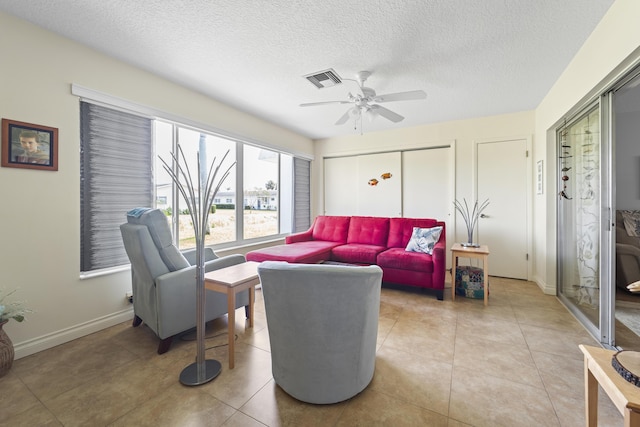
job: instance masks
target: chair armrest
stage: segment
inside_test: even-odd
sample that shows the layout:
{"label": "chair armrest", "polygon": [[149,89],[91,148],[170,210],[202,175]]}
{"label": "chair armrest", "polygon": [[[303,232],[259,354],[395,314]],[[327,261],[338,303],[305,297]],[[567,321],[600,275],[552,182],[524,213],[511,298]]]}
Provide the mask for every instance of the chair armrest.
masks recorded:
{"label": "chair armrest", "polygon": [[[192,266],[179,270],[167,273],[159,276],[155,279],[156,287],[169,286],[186,286],[190,287],[194,286],[197,266],[193,265]],[[205,272],[213,271],[230,266],[246,262],[245,257],[240,254],[234,254],[205,262]]]}
{"label": "chair armrest", "polygon": [[205,262],[205,271],[207,272],[219,269],[246,262],[245,256],[240,254],[234,254],[222,257],[209,261]]}
{"label": "chair armrest", "polygon": [[[186,258],[190,265],[196,265],[197,260],[196,259],[196,248],[187,249],[181,252],[185,258]],[[214,252],[212,248],[206,247],[204,251],[205,262],[219,258]]]}
{"label": "chair armrest", "polygon": [[310,229],[306,231],[294,234],[285,237],[285,244],[295,243],[298,242],[309,241],[313,240],[312,233],[313,231],[314,230]]}

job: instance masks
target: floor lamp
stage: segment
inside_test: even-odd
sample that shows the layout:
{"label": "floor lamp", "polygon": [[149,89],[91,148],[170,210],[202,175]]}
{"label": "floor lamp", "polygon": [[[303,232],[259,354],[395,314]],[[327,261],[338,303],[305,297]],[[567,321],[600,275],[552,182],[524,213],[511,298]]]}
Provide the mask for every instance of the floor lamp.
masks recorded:
{"label": "floor lamp", "polygon": [[208,171],[206,180],[200,179],[202,176],[200,152],[197,153],[197,187],[195,186],[182,149],[178,143],[178,155],[171,153],[173,161],[173,168],[160,157],[165,170],[171,177],[186,202],[192,220],[196,242],[196,331],[197,351],[196,362],[189,365],[183,369],[180,375],[180,383],[189,386],[203,385],[217,377],[221,371],[221,362],[211,359],[205,361],[205,291],[204,282],[205,266],[204,251],[205,237],[208,227],[208,218],[213,201],[222,184],[228,176],[235,163],[234,161],[215,183],[221,167],[229,153],[228,151],[216,167],[216,158],[214,158]]}

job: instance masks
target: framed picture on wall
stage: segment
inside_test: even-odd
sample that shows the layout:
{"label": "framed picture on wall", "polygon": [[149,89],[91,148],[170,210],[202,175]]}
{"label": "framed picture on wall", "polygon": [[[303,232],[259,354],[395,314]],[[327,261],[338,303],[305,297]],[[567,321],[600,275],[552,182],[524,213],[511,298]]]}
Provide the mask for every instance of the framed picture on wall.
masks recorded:
{"label": "framed picture on wall", "polygon": [[57,171],[58,167],[58,129],[56,128],[22,122],[6,119],[2,119],[1,125],[2,129],[2,139],[1,166],[8,167]]}
{"label": "framed picture on wall", "polygon": [[543,194],[543,160],[539,160],[537,163],[537,175],[536,173],[537,181],[536,179],[537,187],[536,185],[537,190],[537,194]]}

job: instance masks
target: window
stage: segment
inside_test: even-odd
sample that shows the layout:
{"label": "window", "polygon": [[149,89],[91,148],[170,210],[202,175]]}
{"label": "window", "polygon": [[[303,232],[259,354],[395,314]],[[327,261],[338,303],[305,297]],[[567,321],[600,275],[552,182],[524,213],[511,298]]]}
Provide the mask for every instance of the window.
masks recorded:
{"label": "window", "polygon": [[[182,249],[196,246],[191,219],[186,204],[163,165],[160,158],[172,165],[171,155],[179,143],[192,174],[197,170],[196,152],[201,154],[202,170],[207,172],[214,159],[217,166],[226,153],[225,165],[237,162],[214,199],[216,206],[209,215],[209,230],[204,244],[217,248],[234,246],[248,240],[259,241],[292,232],[296,216],[309,215],[309,161],[253,145],[246,142],[180,124],[129,113],[81,101],[81,218],[81,271],[85,273],[129,263],[123,247],[118,226],[126,221],[125,213],[134,207],[152,206],[163,210],[173,230],[178,247]],[[298,168],[306,178],[307,189],[294,191],[294,176],[298,176]],[[310,217],[303,221],[308,229]],[[300,206],[306,206],[300,214],[297,210]]]}

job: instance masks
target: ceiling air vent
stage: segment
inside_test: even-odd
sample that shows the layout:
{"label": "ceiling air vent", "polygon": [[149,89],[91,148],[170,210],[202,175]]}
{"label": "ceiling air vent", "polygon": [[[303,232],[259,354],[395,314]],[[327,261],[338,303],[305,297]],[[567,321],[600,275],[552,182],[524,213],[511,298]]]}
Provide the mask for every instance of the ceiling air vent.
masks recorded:
{"label": "ceiling air vent", "polygon": [[332,69],[328,69],[323,71],[314,73],[305,76],[303,76],[315,86],[320,89],[337,85],[342,83],[342,81],[335,71]]}

